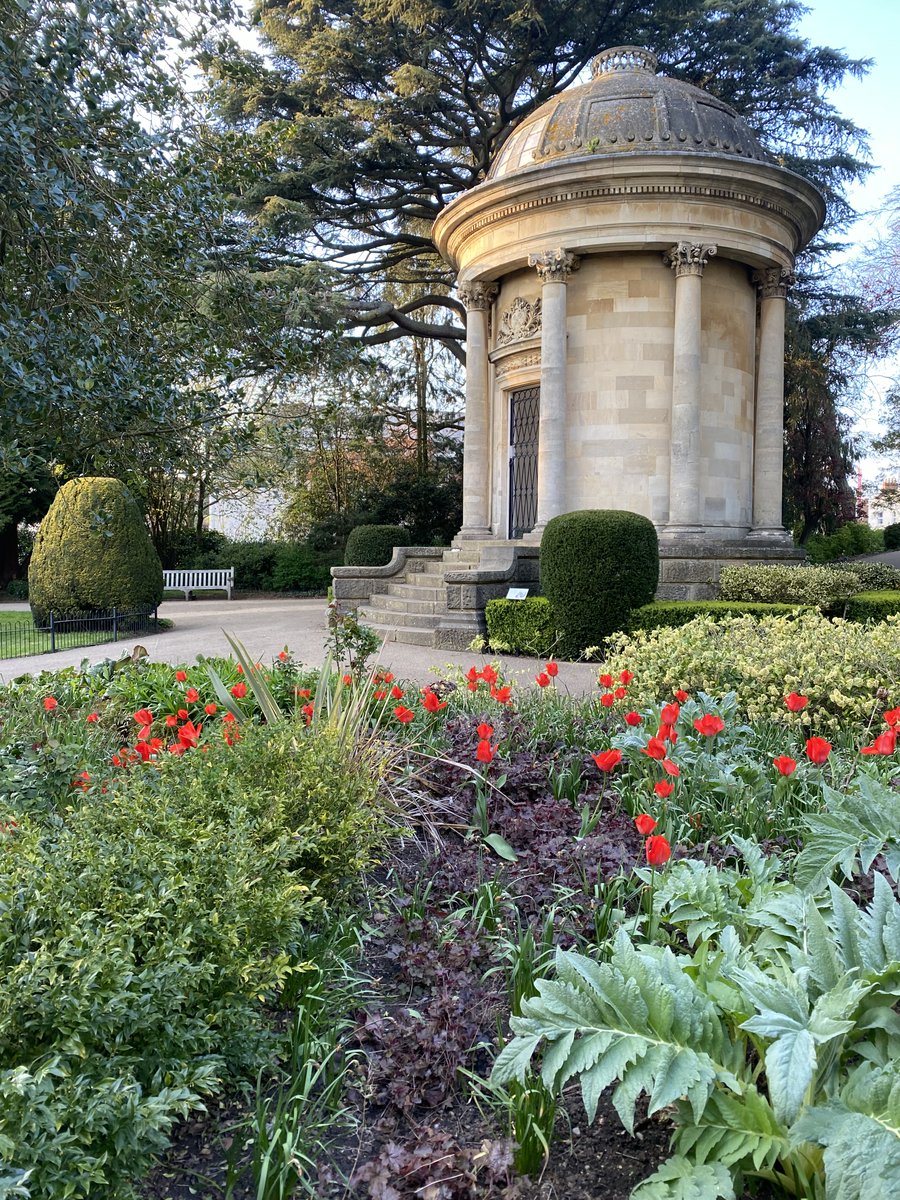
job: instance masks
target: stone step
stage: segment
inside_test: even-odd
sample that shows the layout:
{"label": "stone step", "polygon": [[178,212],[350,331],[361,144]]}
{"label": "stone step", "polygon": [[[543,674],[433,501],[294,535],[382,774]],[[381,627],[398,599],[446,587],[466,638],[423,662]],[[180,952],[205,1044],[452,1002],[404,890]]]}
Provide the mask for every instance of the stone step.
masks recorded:
{"label": "stone step", "polygon": [[435,634],[433,629],[403,626],[370,624],[372,629],[386,642],[398,642],[429,647],[435,647]]}
{"label": "stone step", "polygon": [[[439,594],[439,599],[417,599],[402,595],[395,595],[389,592],[380,594],[377,598],[377,607],[380,611],[387,610],[400,613],[406,612],[420,614],[433,614],[446,608],[446,594]],[[374,597],[369,606],[374,607]]]}
{"label": "stone step", "polygon": [[426,613],[419,613],[402,610],[393,610],[384,608],[375,602],[378,598],[373,598],[369,605],[360,610],[362,622],[369,625],[378,626],[388,626],[395,623],[410,627],[425,628],[434,628],[438,623],[440,614],[432,612]]}
{"label": "stone step", "polygon": [[386,594],[396,597],[402,597],[418,601],[432,601],[436,603],[444,603],[446,598],[446,588],[442,586],[428,586],[410,582],[408,583],[391,583]]}

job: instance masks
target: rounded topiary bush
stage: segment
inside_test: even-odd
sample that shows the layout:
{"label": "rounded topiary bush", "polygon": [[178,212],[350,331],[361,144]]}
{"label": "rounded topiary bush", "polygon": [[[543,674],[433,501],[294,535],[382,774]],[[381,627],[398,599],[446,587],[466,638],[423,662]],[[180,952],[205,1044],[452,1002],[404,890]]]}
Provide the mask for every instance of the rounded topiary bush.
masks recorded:
{"label": "rounded topiary bush", "polygon": [[884,547],[886,551],[900,550],[900,523],[894,523],[884,527]]}
{"label": "rounded topiary bush", "polygon": [[658,585],[659,569],[658,538],[652,522],[637,513],[612,510],[586,510],[561,515],[549,521],[543,534],[540,550],[541,589],[550,602],[554,623],[561,636],[560,654],[575,658],[589,647],[601,645],[612,633],[627,627],[630,611],[652,601]]}
{"label": "rounded topiary bush", "polygon": [[41,623],[50,611],[61,614],[112,608],[126,609],[159,604],[163,594],[163,575],[160,561],[150,539],[140,508],[128,488],[115,478],[87,477],[70,481],[62,487],[42,521],[36,537],[28,575],[29,598],[36,621]]}
{"label": "rounded topiary bush", "polygon": [[345,554],[345,566],[383,566],[389,562],[395,546],[408,546],[410,541],[408,532],[402,526],[385,524],[369,524],[356,526],[350,533],[347,540]]}

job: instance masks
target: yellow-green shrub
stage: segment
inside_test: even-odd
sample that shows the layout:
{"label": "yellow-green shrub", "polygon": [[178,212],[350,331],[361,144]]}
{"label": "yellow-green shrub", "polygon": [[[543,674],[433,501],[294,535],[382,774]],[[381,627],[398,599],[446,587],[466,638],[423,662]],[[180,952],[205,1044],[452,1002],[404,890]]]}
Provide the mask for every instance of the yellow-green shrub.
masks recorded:
{"label": "yellow-green shrub", "polygon": [[[639,707],[679,688],[719,695],[735,690],[743,712],[752,720],[766,718],[828,731],[867,721],[872,713],[900,703],[900,616],[889,617],[883,624],[867,626],[810,612],[794,617],[757,618],[745,616],[715,620],[704,616],[680,627],[614,635],[602,670],[617,674],[626,667],[636,675],[629,688],[629,702]],[[786,710],[782,699],[793,690],[809,697],[808,707],[795,716]]]}
{"label": "yellow-green shrub", "polygon": [[859,588],[859,582],[851,570],[834,570],[823,567],[796,567],[775,564],[764,566],[736,566],[722,568],[719,584],[719,600],[797,604],[812,604],[824,609],[840,606]]}

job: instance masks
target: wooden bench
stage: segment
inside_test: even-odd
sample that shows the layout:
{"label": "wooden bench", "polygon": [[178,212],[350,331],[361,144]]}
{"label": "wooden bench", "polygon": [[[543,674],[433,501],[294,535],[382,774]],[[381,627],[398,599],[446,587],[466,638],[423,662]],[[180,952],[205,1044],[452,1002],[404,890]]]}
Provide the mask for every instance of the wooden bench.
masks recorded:
{"label": "wooden bench", "polygon": [[194,591],[226,590],[229,602],[231,600],[234,583],[234,567],[225,569],[182,569],[164,570],[164,589],[184,592],[186,599],[190,600]]}

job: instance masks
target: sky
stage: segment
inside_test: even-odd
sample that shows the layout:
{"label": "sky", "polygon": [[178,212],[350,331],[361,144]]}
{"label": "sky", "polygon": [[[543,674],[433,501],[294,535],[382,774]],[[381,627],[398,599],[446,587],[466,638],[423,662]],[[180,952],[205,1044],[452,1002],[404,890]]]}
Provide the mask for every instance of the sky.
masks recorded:
{"label": "sky", "polygon": [[[850,254],[870,241],[878,228],[878,214],[889,191],[900,186],[900,0],[806,0],[808,10],[799,25],[800,33],[813,43],[842,49],[855,58],[873,58],[871,70],[860,80],[849,78],[829,95],[836,108],[869,133],[870,158],[876,167],[864,182],[848,189],[848,198],[863,217],[848,231],[847,240],[851,243]],[[878,432],[880,425],[878,414],[880,399],[900,377],[900,357],[870,365],[866,398],[860,409],[856,428],[866,435]],[[872,483],[886,463],[867,455],[860,461],[865,483]]]}

